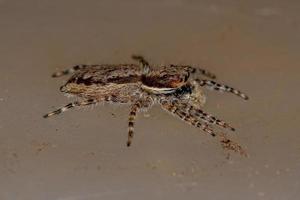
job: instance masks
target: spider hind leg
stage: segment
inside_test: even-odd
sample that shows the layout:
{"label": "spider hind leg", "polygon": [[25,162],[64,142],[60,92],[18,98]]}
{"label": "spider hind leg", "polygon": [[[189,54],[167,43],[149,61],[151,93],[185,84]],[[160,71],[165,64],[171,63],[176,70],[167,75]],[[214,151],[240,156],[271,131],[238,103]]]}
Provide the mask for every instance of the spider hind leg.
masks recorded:
{"label": "spider hind leg", "polygon": [[43,116],[45,118],[51,117],[51,116],[60,114],[72,108],[77,107],[89,105],[96,104],[97,102],[96,100],[90,99],[91,100],[80,101],[76,101],[72,103],[70,103],[52,112],[48,113]]}

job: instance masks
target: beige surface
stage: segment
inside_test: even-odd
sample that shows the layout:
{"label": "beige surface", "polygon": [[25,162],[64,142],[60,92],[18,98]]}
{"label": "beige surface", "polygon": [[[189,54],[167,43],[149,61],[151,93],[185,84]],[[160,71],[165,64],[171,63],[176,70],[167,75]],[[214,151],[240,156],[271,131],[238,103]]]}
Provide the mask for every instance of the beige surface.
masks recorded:
{"label": "beige surface", "polygon": [[[299,84],[300,4],[296,1],[211,1],[182,0],[144,1],[131,0],[123,1],[36,0],[18,1],[0,0],[0,58],[1,62],[0,85],[0,200],[38,200],[43,199],[68,200],[129,199],[160,199],[251,200],[255,199],[278,200],[296,200],[300,194]],[[57,90],[65,79],[51,79],[51,72],[79,63],[113,63],[130,62],[131,53],[140,53],[156,64],[167,63],[192,64],[202,66],[217,74],[220,81],[241,89],[252,97],[248,103],[234,96],[207,91],[208,101],[205,110],[226,120],[237,128],[237,132],[231,135],[249,150],[250,158],[244,158],[234,153],[229,160],[217,141],[198,130],[169,115],[156,106],[149,112],[150,117],[139,116],[133,146],[129,149],[125,146],[127,134],[127,116],[130,108],[108,105],[92,109],[74,110],[54,118],[44,120],[41,115],[70,101]]]}

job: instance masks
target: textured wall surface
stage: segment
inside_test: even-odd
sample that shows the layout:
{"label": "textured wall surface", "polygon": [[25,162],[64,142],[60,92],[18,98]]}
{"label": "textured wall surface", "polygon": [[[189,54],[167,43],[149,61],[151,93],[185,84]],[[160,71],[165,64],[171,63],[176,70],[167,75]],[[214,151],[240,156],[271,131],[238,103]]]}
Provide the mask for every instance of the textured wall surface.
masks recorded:
{"label": "textured wall surface", "polygon": [[[256,199],[277,200],[298,199],[300,194],[300,125],[299,85],[300,19],[299,15],[300,3],[296,1],[265,0],[261,1],[181,0],[147,1],[129,0],[125,1],[35,0],[20,1],[12,0],[0,0],[0,200],[45,200],[158,199],[252,200]],[[248,159],[232,152],[229,160],[217,140],[162,111],[158,106],[153,107],[147,115],[139,115],[136,125],[136,134],[131,148],[126,148],[128,106],[105,105],[89,109],[73,110],[49,119],[42,119],[43,114],[71,101],[57,90],[67,78],[52,79],[50,75],[55,71],[80,63],[117,63],[132,62],[129,57],[133,53],[143,54],[152,63],[157,65],[165,63],[190,64],[203,67],[217,74],[219,81],[240,89],[250,96],[248,103],[232,95],[205,91],[208,100],[204,110],[230,122],[238,131],[228,134],[247,149]]]}

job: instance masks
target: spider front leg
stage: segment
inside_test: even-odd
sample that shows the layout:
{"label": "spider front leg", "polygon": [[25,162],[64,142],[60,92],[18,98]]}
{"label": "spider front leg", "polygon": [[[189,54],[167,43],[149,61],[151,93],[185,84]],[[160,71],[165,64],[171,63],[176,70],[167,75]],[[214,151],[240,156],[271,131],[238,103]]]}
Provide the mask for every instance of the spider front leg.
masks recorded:
{"label": "spider front leg", "polygon": [[228,92],[236,95],[244,99],[244,100],[248,100],[249,98],[248,96],[240,91],[226,85],[220,84],[214,81],[208,80],[204,80],[196,79],[195,81],[201,86],[203,87],[204,86],[209,89],[212,89],[218,91],[224,92]]}
{"label": "spider front leg", "polygon": [[148,62],[148,61],[145,60],[143,56],[137,55],[133,55],[130,57],[134,60],[138,61],[142,66],[142,70],[143,74],[147,74],[150,70],[150,66]]}
{"label": "spider front leg", "polygon": [[236,130],[227,123],[207,113],[200,109],[188,104],[189,103],[180,103],[177,101],[175,101],[174,105],[183,110],[187,113],[194,118],[199,121],[200,120],[205,122],[206,123],[213,124],[217,125],[221,127],[231,129],[229,130],[234,131]]}
{"label": "spider front leg", "polygon": [[198,118],[190,113],[187,112],[187,110],[171,102],[164,100],[163,99],[160,103],[162,107],[162,108],[171,113],[174,114],[189,124],[193,126],[197,127],[208,133],[215,138],[216,134],[209,126],[206,122],[203,122],[201,123]]}
{"label": "spider front leg", "polygon": [[[185,65],[181,67],[187,68],[190,73],[193,74],[198,75],[202,75],[212,79],[215,79],[216,77],[216,75],[202,68],[199,68],[187,65]],[[176,66],[178,65],[174,65],[172,66]]]}
{"label": "spider front leg", "polygon": [[128,124],[128,135],[127,146],[129,147],[131,145],[134,133],[134,125],[137,114],[137,113],[143,109],[147,109],[153,105],[153,100],[150,98],[145,98],[147,99],[142,99],[135,102],[132,106],[130,110]]}
{"label": "spider front leg", "polygon": [[204,69],[198,68],[197,67],[195,73],[198,74],[200,74],[212,79],[216,79],[216,75]]}
{"label": "spider front leg", "polygon": [[72,103],[70,103],[58,109],[43,116],[45,118],[47,118],[51,116],[61,114],[61,113],[66,111],[72,108],[77,107],[90,105],[95,104],[99,101],[92,99],[87,99],[89,100],[80,101],[76,101]]}

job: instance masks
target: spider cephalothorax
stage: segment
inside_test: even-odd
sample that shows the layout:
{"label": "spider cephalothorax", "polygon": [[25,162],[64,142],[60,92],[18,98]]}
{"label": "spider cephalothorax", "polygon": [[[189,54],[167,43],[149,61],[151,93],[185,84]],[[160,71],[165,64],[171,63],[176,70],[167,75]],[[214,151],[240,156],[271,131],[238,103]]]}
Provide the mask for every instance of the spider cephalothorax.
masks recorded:
{"label": "spider cephalothorax", "polygon": [[165,91],[167,93],[169,93],[182,86],[186,83],[189,77],[189,71],[183,68],[181,68],[170,66],[163,66],[163,67],[157,70],[152,70],[150,71],[146,74],[142,75],[142,80],[143,86],[147,87],[150,89],[152,88],[153,90],[157,89],[161,89]]}
{"label": "spider cephalothorax", "polygon": [[[214,79],[216,76],[205,70],[190,66],[173,65],[161,66],[157,68],[151,67],[147,61],[141,56],[133,55],[133,59],[139,61],[140,65],[134,64],[102,65],[77,65],[69,69],[53,74],[53,78],[72,73],[74,74],[60,90],[65,93],[78,96],[81,100],[70,103],[63,107],[45,115],[47,117],[61,113],[71,108],[96,104],[100,102],[122,103],[131,105],[128,126],[129,128],[127,145],[130,146],[133,135],[133,128],[137,112],[142,111],[146,111],[155,103],[160,104],[163,109],[171,113],[192,125],[200,128],[213,136],[217,134],[213,129],[213,125],[234,130],[229,124],[203,111],[202,108],[205,102],[205,96],[201,88],[205,87],[219,91],[229,92],[248,100],[246,95],[235,89],[215,82],[209,79]],[[205,76],[209,78],[208,80],[200,77]]]}

